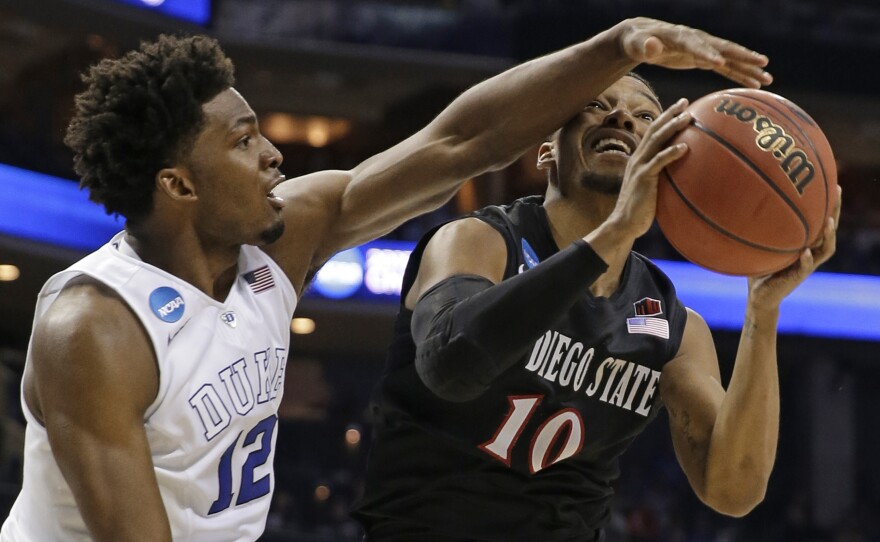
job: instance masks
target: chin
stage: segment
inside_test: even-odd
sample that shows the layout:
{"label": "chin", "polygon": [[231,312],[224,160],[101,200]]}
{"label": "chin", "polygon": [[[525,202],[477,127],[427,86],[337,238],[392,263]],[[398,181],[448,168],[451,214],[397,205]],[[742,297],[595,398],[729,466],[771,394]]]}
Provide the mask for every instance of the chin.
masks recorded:
{"label": "chin", "polygon": [[616,174],[606,175],[593,172],[587,172],[582,175],[581,180],[581,186],[589,190],[605,195],[619,195],[623,180],[622,175]]}
{"label": "chin", "polygon": [[260,233],[260,239],[262,244],[265,245],[271,244],[281,238],[285,230],[285,223],[280,220]]}

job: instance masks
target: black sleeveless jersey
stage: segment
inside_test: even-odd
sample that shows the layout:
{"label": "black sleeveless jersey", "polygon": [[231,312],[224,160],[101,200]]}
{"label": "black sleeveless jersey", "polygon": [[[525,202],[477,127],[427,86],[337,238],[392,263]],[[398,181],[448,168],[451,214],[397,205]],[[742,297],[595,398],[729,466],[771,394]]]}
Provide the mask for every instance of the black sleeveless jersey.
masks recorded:
{"label": "black sleeveless jersey", "polygon": [[[659,411],[659,372],[678,350],[687,316],[669,279],[645,257],[631,252],[616,292],[610,298],[595,297],[586,291],[565,316],[544,333],[525,356],[495,380],[488,391],[473,401],[458,403],[441,400],[422,383],[414,366],[415,348],[410,331],[411,312],[401,305],[387,365],[374,393],[371,408],[375,424],[364,495],[353,514],[365,527],[370,541],[444,542],[461,541],[585,542],[599,540],[607,518],[620,455]],[[505,207],[489,207],[473,214],[499,231],[506,241],[508,256],[505,278],[527,271],[557,251],[540,197],[529,197]],[[404,279],[402,299],[416,277],[425,245],[434,232],[429,232],[413,251]],[[552,296],[553,283],[542,286]]]}

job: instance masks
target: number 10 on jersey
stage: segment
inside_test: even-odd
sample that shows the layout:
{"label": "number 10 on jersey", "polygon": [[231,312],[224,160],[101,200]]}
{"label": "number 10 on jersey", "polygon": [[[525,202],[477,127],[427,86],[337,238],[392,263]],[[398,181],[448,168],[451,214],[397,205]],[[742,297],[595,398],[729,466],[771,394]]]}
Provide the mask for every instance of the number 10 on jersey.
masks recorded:
{"label": "number 10 on jersey", "polygon": [[[583,447],[584,439],[584,425],[578,410],[567,408],[558,411],[547,418],[531,436],[528,455],[529,468],[531,475],[558,462],[578,454]],[[480,445],[478,448],[510,467],[512,450],[521,437],[522,433],[537,407],[543,399],[544,395],[527,395],[525,396],[508,396],[509,410],[499,428],[490,440]],[[554,457],[550,457],[551,452],[564,432],[568,433],[565,442]]]}

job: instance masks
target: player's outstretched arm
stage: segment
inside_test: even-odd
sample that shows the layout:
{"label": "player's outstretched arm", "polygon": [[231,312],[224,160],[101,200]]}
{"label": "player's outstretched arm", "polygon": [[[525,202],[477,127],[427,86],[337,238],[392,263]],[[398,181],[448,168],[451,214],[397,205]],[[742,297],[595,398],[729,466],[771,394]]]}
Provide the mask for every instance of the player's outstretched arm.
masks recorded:
{"label": "player's outstretched arm", "polygon": [[803,253],[799,261],[778,274],[749,279],[749,294],[743,328],[731,380],[726,392],[721,385],[717,359],[710,332],[703,319],[690,310],[684,336],[678,355],[664,367],[661,379],[661,396],[669,412],[671,431],[676,454],[696,494],[716,511],[735,516],[745,515],[763,500],[776,455],[779,423],[779,394],[776,349],[776,333],[780,302],[834,253],[835,235],[839,206],[834,218],[829,220],[820,244]]}
{"label": "player's outstretched arm", "polygon": [[288,239],[268,250],[284,266],[298,290],[307,272],[299,262],[308,262],[310,269],[318,266],[337,251],[382,235],[410,218],[435,208],[450,198],[466,179],[507,164],[566,122],[606,88],[642,61],[677,69],[711,69],[747,86],[759,86],[772,80],[762,69],[768,59],[743,47],[698,30],[650,19],[638,18],[624,21],[586,41],[512,68],[467,90],[423,129],[396,146],[365,161],[351,171],[323,172],[286,182],[274,191],[287,201]]}
{"label": "player's outstretched arm", "polygon": [[32,346],[32,362],[25,376],[25,398],[30,409],[46,428],[53,453],[94,541],[120,542],[145,540],[171,541],[171,531],[154,472],[143,421],[146,409],[155,399],[158,389],[158,374],[151,345],[141,325],[122,300],[98,283],[77,278],[78,284],[68,285],[35,328]]}

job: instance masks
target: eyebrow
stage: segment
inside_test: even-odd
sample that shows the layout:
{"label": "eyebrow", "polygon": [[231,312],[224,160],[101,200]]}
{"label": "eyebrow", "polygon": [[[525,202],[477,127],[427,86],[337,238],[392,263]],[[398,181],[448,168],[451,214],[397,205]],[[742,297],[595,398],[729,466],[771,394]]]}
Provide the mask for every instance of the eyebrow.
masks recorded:
{"label": "eyebrow", "polygon": [[256,116],[253,114],[248,114],[237,119],[230,128],[229,132],[233,131],[244,125],[255,125],[257,122]]}

